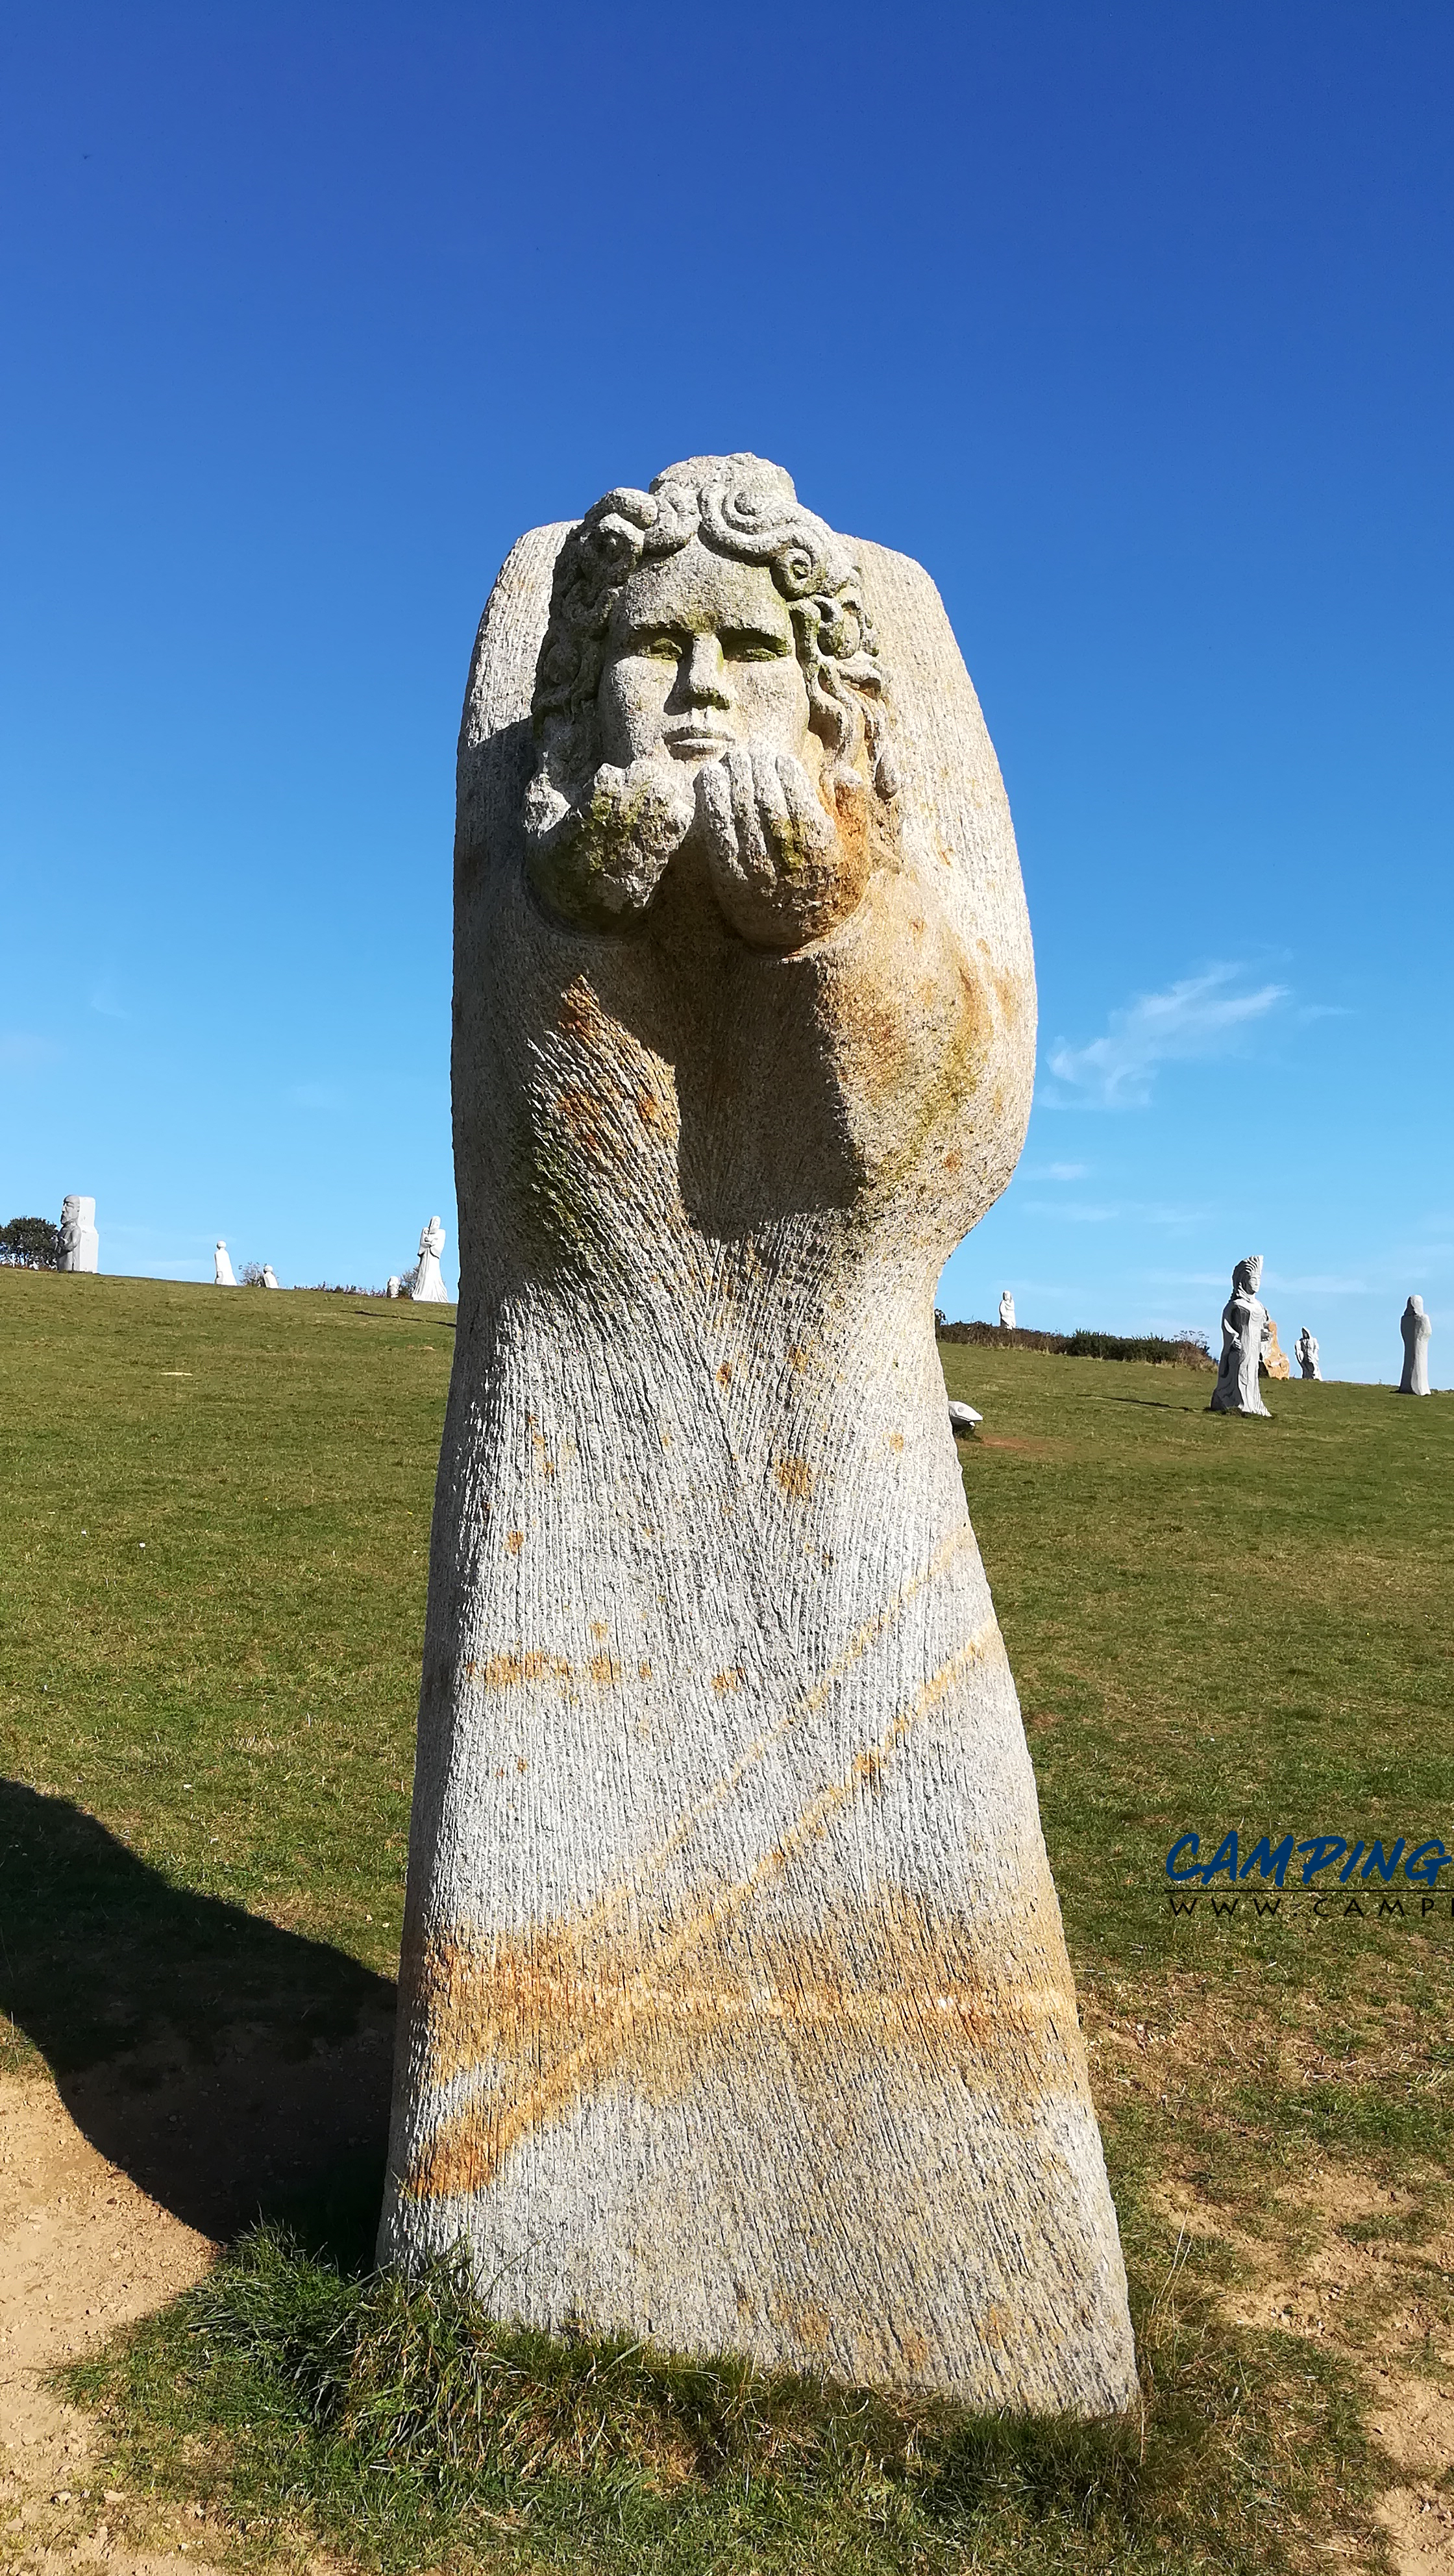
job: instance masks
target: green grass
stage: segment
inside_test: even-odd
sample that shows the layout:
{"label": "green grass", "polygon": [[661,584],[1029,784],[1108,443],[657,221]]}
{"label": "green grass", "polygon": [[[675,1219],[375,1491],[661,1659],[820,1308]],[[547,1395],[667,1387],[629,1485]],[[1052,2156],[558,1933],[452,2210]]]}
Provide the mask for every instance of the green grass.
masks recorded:
{"label": "green grass", "polygon": [[[1147,2401],[1144,2425],[1090,2431],[1000,2425],[611,2346],[501,2335],[445,2275],[409,2294],[366,2275],[388,2069],[383,2041],[398,1936],[430,1500],[452,1339],[448,1314],[357,1299],[0,1273],[0,1467],[7,1492],[0,1655],[0,1974],[16,2067],[48,2061],[83,2127],[186,2215],[213,2147],[235,2155],[235,2215],[291,2220],[245,2239],[205,2285],[74,2374],[142,2491],[212,2500],[244,2553],[300,2529],[373,2563],[705,2572],[1232,2569],[1308,2564],[1335,2529],[1361,2530],[1382,2471],[1362,2428],[1363,2368],[1380,2350],[1376,2304],[1334,2349],[1232,2324],[1224,2292],[1263,2241],[1270,2259],[1297,2238],[1299,2190],[1318,2171],[1416,2178],[1430,2226],[1446,2203],[1454,1945],[1448,1893],[1429,1919],[1171,1916],[1162,1858],[1179,1833],[1454,1837],[1450,1670],[1454,1401],[1413,1404],[1379,1388],[1276,1386],[1270,1424],[1208,1417],[1208,1377],[1179,1369],[950,1346],[945,1377],[986,1419],[962,1457],[970,1505],[1024,1704],[1131,2272]],[[310,2096],[310,2071],[355,2047],[358,2083]],[[1413,2219],[1387,2239],[1388,2280],[1423,2261]],[[261,2074],[273,2102],[244,2155]],[[1181,2234],[1173,2185],[1206,2220]]]}

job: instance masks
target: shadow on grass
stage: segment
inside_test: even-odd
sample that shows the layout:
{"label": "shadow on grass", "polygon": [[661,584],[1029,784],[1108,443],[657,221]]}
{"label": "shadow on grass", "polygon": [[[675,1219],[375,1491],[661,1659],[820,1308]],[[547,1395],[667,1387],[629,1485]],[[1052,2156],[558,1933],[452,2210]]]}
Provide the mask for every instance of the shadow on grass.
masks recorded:
{"label": "shadow on grass", "polygon": [[70,2115],[93,2145],[159,2203],[205,2234],[222,2239],[260,2217],[285,2217],[319,2251],[351,2270],[369,2261],[385,2158],[395,2002],[394,1985],[328,1945],[288,1932],[234,1905],[175,1885],[72,1803],[5,1781],[0,1784],[0,2004],[48,2062]]}

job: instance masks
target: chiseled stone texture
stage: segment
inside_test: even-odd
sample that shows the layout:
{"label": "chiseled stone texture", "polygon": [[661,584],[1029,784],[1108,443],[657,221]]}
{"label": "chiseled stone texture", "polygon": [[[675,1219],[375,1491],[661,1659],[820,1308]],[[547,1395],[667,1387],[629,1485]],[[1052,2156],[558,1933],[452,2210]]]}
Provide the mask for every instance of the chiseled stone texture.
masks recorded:
{"label": "chiseled stone texture", "polygon": [[1275,1319],[1268,1313],[1265,1318],[1260,1358],[1261,1369],[1270,1380],[1277,1382],[1289,1380],[1291,1376],[1291,1362],[1280,1346]]}
{"label": "chiseled stone texture", "polygon": [[454,1096],[461,1266],[457,1346],[435,1508],[383,2259],[410,2264],[465,2239],[490,2310],[557,2329],[569,2321],[1012,2409],[1114,2411],[1136,2390],[1122,2260],[1015,1690],[965,1507],[932,1320],[944,1257],[1005,1186],[1024,1138],[1035,1054],[1032,952],[1007,801],[976,699],[933,584],[912,561],[830,536],[775,467],[706,459],[519,541],[485,609],[469,683],[459,760]]}
{"label": "chiseled stone texture", "polygon": [[1223,1345],[1217,1381],[1207,1410],[1265,1417],[1268,1412],[1259,1392],[1258,1373],[1268,1318],[1257,1294],[1263,1265],[1261,1255],[1252,1255],[1237,1264],[1233,1274],[1232,1293],[1222,1313]]}
{"label": "chiseled stone texture", "polygon": [[446,1240],[446,1232],[438,1215],[432,1215],[421,1232],[418,1260],[410,1288],[410,1294],[414,1302],[448,1302],[448,1293],[441,1274],[440,1259]]}
{"label": "chiseled stone texture", "polygon": [[1322,1381],[1319,1359],[1319,1343],[1305,1324],[1293,1350],[1299,1362],[1302,1378],[1306,1380]]}
{"label": "chiseled stone texture", "polygon": [[61,1270],[72,1272],[96,1273],[99,1269],[99,1238],[95,1223],[95,1199],[89,1196],[67,1195],[63,1200],[59,1230],[62,1247]]}
{"label": "chiseled stone texture", "polygon": [[1429,1396],[1428,1348],[1432,1333],[1432,1323],[1424,1308],[1422,1296],[1415,1294],[1410,1296],[1400,1320],[1400,1327],[1404,1348],[1404,1360],[1398,1391],[1419,1396]]}

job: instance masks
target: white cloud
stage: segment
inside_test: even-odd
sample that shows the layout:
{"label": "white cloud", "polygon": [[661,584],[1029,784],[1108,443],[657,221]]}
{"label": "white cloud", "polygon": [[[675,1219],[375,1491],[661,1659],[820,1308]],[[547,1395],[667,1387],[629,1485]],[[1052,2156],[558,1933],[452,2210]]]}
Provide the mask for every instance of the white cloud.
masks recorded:
{"label": "white cloud", "polygon": [[1061,1042],[1050,1053],[1050,1072],[1065,1091],[1048,1095],[1049,1105],[1069,1105],[1069,1099],[1085,1105],[1112,1108],[1142,1106],[1149,1102],[1155,1071],[1163,1062],[1211,1057],[1228,1051],[1245,1029],[1271,1012],[1287,995],[1288,987],[1271,983],[1252,989],[1236,989],[1241,969],[1225,965],[1177,982],[1164,992],[1139,996],[1129,1007],[1112,1013],[1107,1034],[1078,1049]]}

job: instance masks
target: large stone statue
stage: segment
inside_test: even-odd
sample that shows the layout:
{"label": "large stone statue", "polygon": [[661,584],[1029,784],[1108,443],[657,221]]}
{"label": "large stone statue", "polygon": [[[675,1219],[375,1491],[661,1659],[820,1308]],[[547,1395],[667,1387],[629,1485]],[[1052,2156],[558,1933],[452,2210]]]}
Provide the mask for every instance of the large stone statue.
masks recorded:
{"label": "large stone statue", "polygon": [[1013,1331],[1016,1327],[1015,1305],[1012,1293],[1007,1289],[1002,1292],[998,1313],[999,1326],[1002,1330]]}
{"label": "large stone statue", "polygon": [[1260,1355],[1260,1366],[1263,1373],[1274,1382],[1288,1381],[1291,1376],[1291,1362],[1279,1344],[1276,1320],[1265,1312]]}
{"label": "large stone statue", "polygon": [[414,1302],[448,1302],[448,1294],[442,1276],[439,1257],[446,1241],[446,1233],[438,1216],[434,1214],[421,1232],[418,1263],[414,1273],[410,1293]]}
{"label": "large stone statue", "polygon": [[1303,1380],[1321,1381],[1318,1342],[1305,1324],[1294,1347]]}
{"label": "large stone statue", "polygon": [[1398,1391],[1419,1396],[1429,1396],[1428,1348],[1432,1333],[1432,1323],[1424,1308],[1422,1297],[1416,1294],[1410,1296],[1400,1320],[1400,1328],[1404,1346],[1404,1360]]}
{"label": "large stone statue", "polygon": [[95,1199],[89,1196],[69,1195],[63,1198],[59,1231],[62,1249],[60,1266],[63,1271],[95,1273],[99,1270],[99,1238],[95,1223]]}
{"label": "large stone statue", "polygon": [[214,1263],[214,1284],[232,1286],[237,1285],[227,1245],[224,1240],[218,1239],[215,1244]]}
{"label": "large stone statue", "polygon": [[1266,1417],[1268,1411],[1260,1395],[1258,1372],[1267,1317],[1257,1294],[1263,1265],[1261,1255],[1253,1255],[1238,1263],[1232,1277],[1232,1293],[1222,1313],[1223,1344],[1217,1381],[1207,1410]]}
{"label": "large stone statue", "polygon": [[459,1327],[435,1510],[383,2259],[410,2265],[464,2241],[490,2311],[556,2329],[571,2322],[1014,2410],[1114,2411],[1136,2392],[1122,2260],[1016,1696],[966,1509],[931,1318],[944,1257],[1007,1184],[1023,1139],[1033,1077],[1034,973],[1013,833],[992,747],[936,590],[914,562],[831,534],[777,468],[745,456],[695,459],[516,545],[485,609],[468,689],[459,766],[454,1094],[461,1265]]}
{"label": "large stone statue", "polygon": [[268,1290],[277,1290],[280,1284],[271,1265],[264,1263],[262,1270],[261,1285]]}

